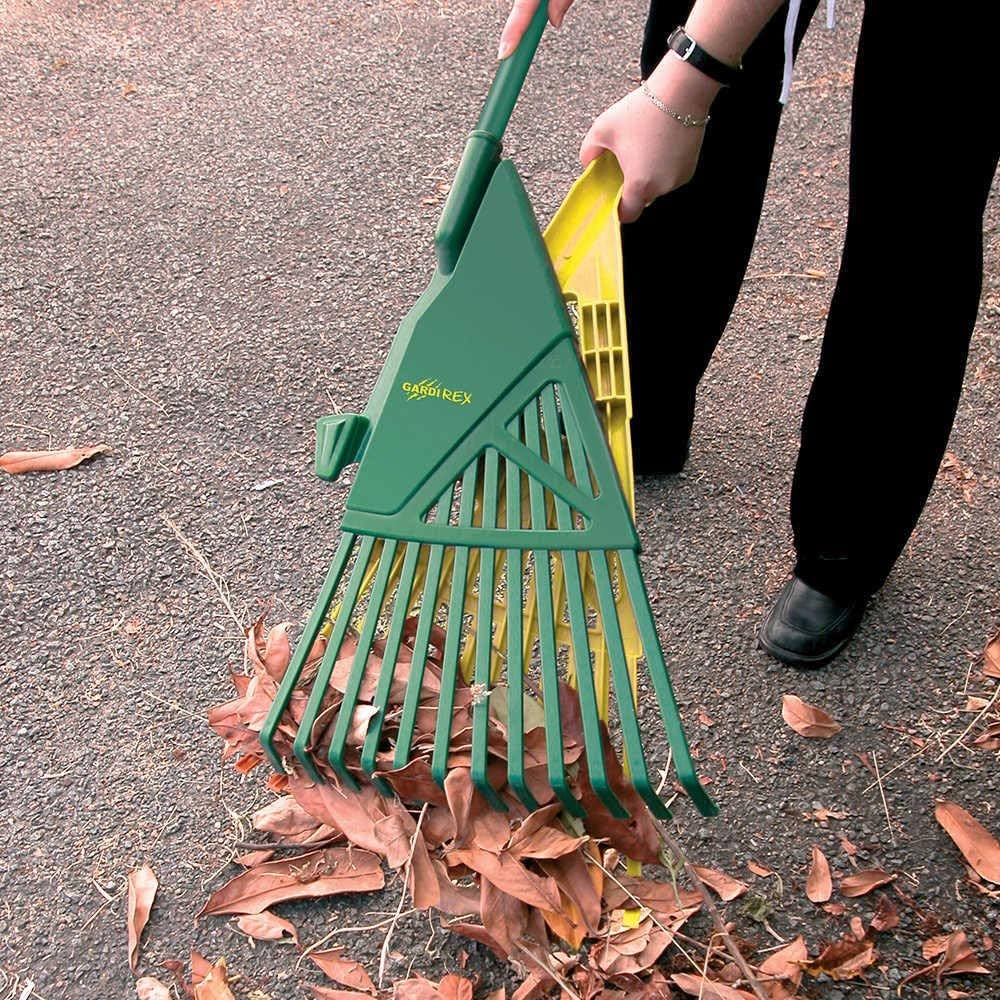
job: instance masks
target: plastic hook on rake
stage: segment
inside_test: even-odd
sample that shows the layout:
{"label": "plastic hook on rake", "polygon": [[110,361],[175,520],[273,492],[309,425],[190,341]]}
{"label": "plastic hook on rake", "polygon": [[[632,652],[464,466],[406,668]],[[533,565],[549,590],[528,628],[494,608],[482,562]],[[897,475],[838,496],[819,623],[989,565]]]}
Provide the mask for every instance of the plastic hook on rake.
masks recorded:
{"label": "plastic hook on rake", "polygon": [[[313,780],[319,782],[324,780],[311,758],[310,749],[314,727],[321,711],[323,702],[345,637],[351,624],[351,614],[357,603],[375,544],[374,537],[364,536],[361,541],[357,557],[349,579],[340,610],[336,617],[331,635],[306,705],[293,746],[293,752]],[[352,789],[358,787],[352,778],[347,775],[346,782]]]}
{"label": "plastic hook on rake", "polygon": [[323,628],[329,609],[355,546],[356,535],[344,534],[313,609],[297,645],[260,732],[260,742],[272,767],[279,773],[284,772],[284,764],[274,745],[274,737],[283,715],[287,708],[306,661]]}

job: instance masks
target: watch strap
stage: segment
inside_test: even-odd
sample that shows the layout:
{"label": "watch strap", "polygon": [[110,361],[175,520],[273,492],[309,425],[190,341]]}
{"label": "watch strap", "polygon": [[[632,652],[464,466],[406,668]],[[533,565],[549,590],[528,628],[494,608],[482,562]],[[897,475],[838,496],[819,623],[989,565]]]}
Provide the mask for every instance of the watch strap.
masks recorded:
{"label": "watch strap", "polygon": [[739,78],[743,66],[733,67],[715,58],[699,45],[682,27],[678,25],[668,37],[668,46],[681,60],[689,63],[697,69],[723,86],[732,86]]}

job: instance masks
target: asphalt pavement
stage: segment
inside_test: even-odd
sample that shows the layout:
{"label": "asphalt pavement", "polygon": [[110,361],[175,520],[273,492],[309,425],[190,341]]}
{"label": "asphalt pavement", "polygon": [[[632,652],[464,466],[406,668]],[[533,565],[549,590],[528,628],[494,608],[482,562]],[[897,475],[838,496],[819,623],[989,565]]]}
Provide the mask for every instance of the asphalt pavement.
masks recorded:
{"label": "asphalt pavement", "polygon": [[[162,884],[139,966],[150,974],[195,946],[242,975],[236,994],[278,1000],[305,995],[301,981],[320,981],[281,946],[252,945],[221,919],[192,923],[208,891],[220,883],[254,804],[267,800],[259,773],[242,780],[218,763],[219,742],[202,721],[208,707],[228,696],[247,616],[303,620],[331,557],[347,485],[322,483],[312,474],[313,424],[321,414],[362,408],[399,322],[432,275],[431,237],[446,187],[491,75],[503,11],[491,0],[288,1],[10,0],[0,6],[0,450],[106,443],[112,452],[70,472],[0,478],[0,802],[0,994],[94,1000],[132,996],[126,953],[124,874],[149,862]],[[982,952],[982,934],[1000,935],[1000,907],[966,885],[960,857],[932,818],[935,796],[954,798],[1000,835],[1000,768],[995,754],[939,751],[971,721],[966,696],[991,691],[969,668],[1000,618],[998,430],[1000,307],[1000,207],[995,190],[987,211],[985,291],[951,450],[959,462],[943,471],[912,541],[848,651],[828,670],[802,676],[774,664],[755,648],[755,628],[792,563],[787,501],[802,405],[816,364],[845,225],[850,69],[861,4],[843,4],[836,32],[811,28],[782,127],[765,214],[744,293],[702,390],[691,458],[684,476],[638,483],[645,570],[687,725],[724,814],[710,822],[679,806],[680,836],[696,860],[746,877],[751,857],[783,875],[783,895],[770,897],[772,928],[817,943],[844,928],[807,902],[801,889],[813,842],[846,868],[837,833],[860,845],[864,862],[900,873],[900,883],[948,929],[964,927],[989,965],[1000,970],[1000,952]],[[635,84],[643,5],[582,0],[561,31],[546,36],[506,143],[544,222],[576,177],[578,142],[595,115]],[[372,924],[397,898],[390,888],[380,898],[296,905],[287,912],[311,933]],[[406,965],[433,976],[455,967],[460,946],[421,921],[400,931]],[[834,741],[803,742],[780,719],[781,695],[790,691],[829,710],[846,728]],[[874,995],[884,996],[912,966],[919,940],[890,947]],[[362,961],[378,953],[379,935],[357,931],[343,940]],[[884,805],[859,754],[875,753],[886,778]],[[846,815],[824,827],[803,815],[821,806]],[[488,981],[502,982],[505,970],[474,954]],[[836,1000],[853,988],[844,983],[815,994]],[[191,550],[208,560],[219,586],[208,581]]]}

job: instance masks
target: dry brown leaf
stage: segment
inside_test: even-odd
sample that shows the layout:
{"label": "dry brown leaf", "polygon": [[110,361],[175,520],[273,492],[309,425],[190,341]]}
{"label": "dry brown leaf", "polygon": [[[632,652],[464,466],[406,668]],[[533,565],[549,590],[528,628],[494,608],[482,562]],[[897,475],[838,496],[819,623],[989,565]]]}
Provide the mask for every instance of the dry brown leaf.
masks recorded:
{"label": "dry brown leaf", "polygon": [[817,845],[813,845],[811,863],[806,883],[806,894],[808,899],[815,904],[828,902],[832,894],[832,878],[829,863],[823,852]]}
{"label": "dry brown leaf", "polygon": [[473,981],[456,974],[446,974],[438,985],[438,994],[441,1000],[473,1000]]}
{"label": "dry brown leaf", "polygon": [[298,943],[298,937],[296,929],[292,923],[267,910],[257,914],[246,914],[239,917],[237,923],[238,928],[252,938],[259,940],[280,940],[287,935],[293,942]]}
{"label": "dry brown leaf", "polygon": [[845,905],[839,902],[831,902],[825,904],[821,907],[825,912],[832,916],[842,916],[848,911]]}
{"label": "dry brown leaf", "polygon": [[948,834],[971,866],[981,877],[995,884],[1000,884],[1000,842],[965,810],[954,802],[942,800],[935,807],[935,818]]}
{"label": "dry brown leaf", "polygon": [[996,635],[989,641],[984,651],[984,659],[983,672],[986,676],[1000,678],[1000,630]]}
{"label": "dry brown leaf", "polygon": [[876,909],[871,921],[870,928],[875,931],[882,932],[893,929],[899,926],[900,922],[899,914],[895,904],[886,894],[880,894],[877,902]]}
{"label": "dry brown leaf", "polygon": [[829,738],[841,731],[842,726],[824,711],[815,706],[811,705],[794,695],[786,694],[782,700],[782,716],[785,722],[800,735],[812,738]]}
{"label": "dry brown leaf", "polygon": [[866,870],[847,877],[842,880],[839,887],[841,895],[851,898],[864,895],[876,888],[894,881],[897,876],[878,870]]}
{"label": "dry brown leaf", "polygon": [[10,474],[20,474],[29,472],[58,471],[71,468],[99,454],[110,453],[110,448],[106,445],[102,444],[93,447],[40,451],[13,451],[0,455],[0,469]]}
{"label": "dry brown leaf", "polygon": [[259,913],[276,903],[291,899],[316,898],[348,892],[362,892],[384,888],[384,875],[378,857],[368,851],[346,848],[329,848],[293,859],[268,862],[237,876],[210,896],[200,915],[244,914]]}
{"label": "dry brown leaf", "polygon": [[173,1000],[169,989],[159,980],[153,977],[142,977],[136,981],[136,988],[137,1000]]}
{"label": "dry brown leaf", "polygon": [[128,886],[127,918],[128,940],[128,953],[130,969],[134,972],[137,965],[139,944],[142,932],[148,920],[158,886],[155,875],[149,866],[143,866],[129,873],[127,878]]}
{"label": "dry brown leaf", "polygon": [[830,819],[836,819],[840,820],[846,818],[849,814],[845,811],[834,811],[821,807],[804,814],[804,818],[813,820],[823,827],[827,827]]}
{"label": "dry brown leaf", "polygon": [[802,969],[801,964],[807,960],[808,954],[806,945],[802,936],[798,936],[795,940],[780,950],[771,954],[758,968],[762,975],[790,981],[796,987],[802,978]]}
{"label": "dry brown leaf", "polygon": [[980,964],[964,932],[959,930],[950,935],[938,970],[938,978],[944,975],[989,974],[989,970]]}
{"label": "dry brown leaf", "polygon": [[706,867],[692,866],[703,882],[719,895],[722,900],[726,902],[731,901],[741,896],[748,891],[749,886],[745,883],[727,875],[720,871]]}
{"label": "dry brown leaf", "polygon": [[697,975],[686,973],[680,973],[671,975],[672,981],[686,994],[706,1000],[754,1000],[753,994],[732,987],[720,982],[712,982]]}
{"label": "dry brown leaf", "polygon": [[393,984],[393,1000],[441,1000],[441,995],[436,985],[425,977],[418,976]]}
{"label": "dry brown leaf", "polygon": [[342,956],[345,949],[341,946],[326,950],[310,952],[309,957],[329,978],[342,985],[368,993],[374,994],[376,990],[373,982],[363,967],[356,961]]}
{"label": "dry brown leaf", "polygon": [[776,874],[773,870],[762,865],[753,860],[747,861],[747,867],[751,872],[759,877],[769,877]]}
{"label": "dry brown leaf", "polygon": [[280,837],[286,837],[309,833],[321,825],[319,820],[307,812],[295,799],[292,795],[284,795],[255,812],[251,819],[252,826],[256,830],[273,834]]}
{"label": "dry brown leaf", "polygon": [[859,940],[851,933],[838,941],[825,947],[817,958],[802,964],[803,969],[812,976],[828,975],[831,979],[839,981],[857,978],[877,961],[878,955],[873,942],[869,940]]}
{"label": "dry brown leaf", "polygon": [[212,967],[207,976],[194,986],[194,1000],[235,1000],[228,986],[228,974],[225,959],[221,957]]}
{"label": "dry brown leaf", "polygon": [[929,961],[943,954],[947,948],[950,935],[944,934],[931,937],[922,943],[922,954],[925,960]]}
{"label": "dry brown leaf", "polygon": [[211,962],[198,952],[193,949],[190,954],[190,960],[192,980],[192,984],[196,985],[204,980],[213,971],[213,966]]}
{"label": "dry brown leaf", "polygon": [[1000,750],[1000,722],[991,723],[972,741],[972,745],[984,750],[991,751]]}

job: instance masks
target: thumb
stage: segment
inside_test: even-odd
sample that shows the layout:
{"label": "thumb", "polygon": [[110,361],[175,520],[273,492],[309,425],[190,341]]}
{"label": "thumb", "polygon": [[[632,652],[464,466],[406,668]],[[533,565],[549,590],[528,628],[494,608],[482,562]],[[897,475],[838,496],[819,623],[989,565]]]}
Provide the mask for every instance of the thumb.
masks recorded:
{"label": "thumb", "polygon": [[595,129],[592,127],[584,138],[580,149],[579,156],[580,162],[583,167],[586,167],[609,148],[595,137]]}
{"label": "thumb", "polygon": [[638,219],[647,206],[644,194],[637,186],[626,183],[623,188],[619,206],[619,218],[622,223],[632,223]]}

